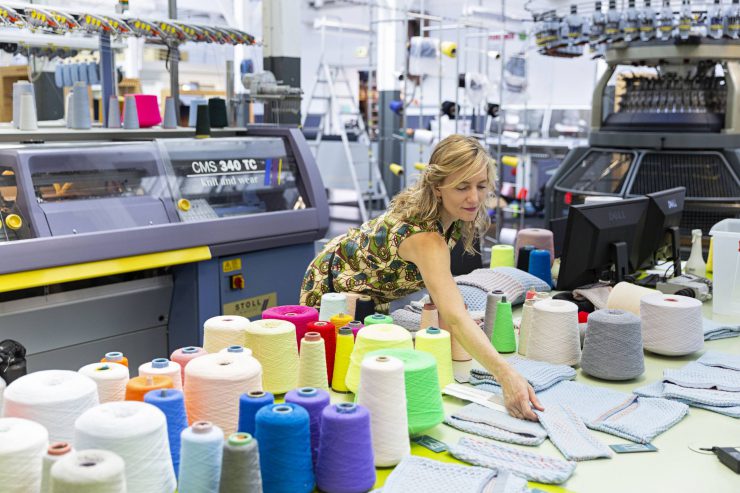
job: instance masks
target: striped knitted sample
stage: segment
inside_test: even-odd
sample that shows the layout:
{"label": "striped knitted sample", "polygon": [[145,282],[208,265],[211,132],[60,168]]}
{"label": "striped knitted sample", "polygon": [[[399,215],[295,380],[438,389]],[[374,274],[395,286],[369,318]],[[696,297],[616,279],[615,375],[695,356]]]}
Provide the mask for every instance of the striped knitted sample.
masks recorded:
{"label": "striped knitted sample", "polygon": [[[537,392],[544,390],[562,381],[575,379],[577,373],[571,366],[555,364],[525,359],[517,356],[513,356],[507,359],[507,362],[531,384],[536,393]],[[492,375],[483,369],[473,368],[471,371],[470,383],[474,385],[480,385],[482,389],[496,393],[501,393],[499,384]],[[497,387],[497,389],[486,388],[486,383],[488,387],[493,386]]]}
{"label": "striped knitted sample", "polygon": [[734,355],[711,350],[704,353],[704,355],[697,360],[697,362],[707,366],[717,367],[734,370],[740,372],[740,355]]}
{"label": "striped knitted sample", "polygon": [[691,362],[679,369],[668,369],[664,370],[663,381],[670,382],[683,387],[713,389],[735,392],[740,392],[740,372],[723,368],[708,366],[695,362]]}
{"label": "striped knitted sample", "polygon": [[[740,418],[740,406],[722,407],[705,404],[688,399],[678,398],[673,397],[672,399],[694,407],[700,408],[735,418]],[[664,397],[664,389],[665,385],[661,380],[633,390],[635,394],[644,397]]]}
{"label": "striped knitted sample", "polygon": [[703,322],[704,340],[714,340],[740,336],[740,325],[734,325],[718,323],[704,318]]}
{"label": "striped knitted sample", "polygon": [[421,318],[421,314],[413,311],[404,308],[393,311],[390,315],[393,319],[393,323],[402,327],[403,327],[410,332],[415,333],[420,329]]}
{"label": "striped knitted sample", "polygon": [[491,484],[496,476],[496,472],[482,467],[470,467],[457,464],[451,464],[414,456],[408,455],[397,465],[388,477],[382,489],[382,493],[449,493],[453,491],[464,491],[479,492]]}
{"label": "striped knitted sample", "polygon": [[589,460],[601,458],[612,458],[612,453],[610,449],[591,434],[581,419],[569,407],[556,405],[547,407],[545,411],[535,411],[542,426],[546,429],[550,440],[568,460],[577,461]]}
{"label": "striped knitted sample", "polygon": [[477,269],[468,274],[455,277],[456,283],[460,286],[470,286],[479,289],[482,293],[483,298],[481,304],[482,308],[474,308],[469,304],[470,310],[485,310],[486,294],[496,289],[502,290],[510,302],[514,305],[523,303],[526,292],[530,287],[534,287],[536,291],[550,291],[550,285],[538,278],[528,273],[512,267],[498,267],[493,269]]}
{"label": "striped knitted sample", "polygon": [[[550,484],[559,484],[564,482],[572,475],[577,463],[544,456],[516,448],[498,445],[493,442],[463,436],[456,445],[450,446],[449,451],[455,457],[465,462],[497,470],[508,470],[529,480]],[[452,491],[464,491],[459,488]]]}
{"label": "striped knitted sample", "polygon": [[673,426],[686,415],[689,406],[663,399],[637,399],[635,395],[628,394],[605,388],[591,386],[569,381],[564,381],[538,394],[540,400],[545,409],[558,404],[569,407],[583,420],[587,427],[640,443],[649,443],[656,436]]}
{"label": "striped knitted sample", "polygon": [[683,387],[670,383],[664,383],[663,392],[663,397],[679,399],[717,407],[740,407],[740,392],[733,392],[711,389],[700,389]]}
{"label": "striped knitted sample", "polygon": [[539,423],[515,418],[505,413],[484,407],[476,403],[472,403],[460,409],[454,414],[445,418],[445,423],[453,427],[472,434],[505,442],[531,446],[540,445],[548,435]]}

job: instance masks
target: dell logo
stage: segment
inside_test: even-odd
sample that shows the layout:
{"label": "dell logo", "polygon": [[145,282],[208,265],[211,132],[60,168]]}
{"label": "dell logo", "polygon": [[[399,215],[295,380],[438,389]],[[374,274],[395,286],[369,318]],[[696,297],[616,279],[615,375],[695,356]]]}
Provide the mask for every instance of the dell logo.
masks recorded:
{"label": "dell logo", "polygon": [[678,207],[677,201],[674,199],[667,201],[667,205],[668,209],[674,209]]}
{"label": "dell logo", "polygon": [[613,211],[609,211],[608,216],[609,221],[612,222],[618,221],[627,219],[626,218],[626,214],[621,210],[617,210]]}

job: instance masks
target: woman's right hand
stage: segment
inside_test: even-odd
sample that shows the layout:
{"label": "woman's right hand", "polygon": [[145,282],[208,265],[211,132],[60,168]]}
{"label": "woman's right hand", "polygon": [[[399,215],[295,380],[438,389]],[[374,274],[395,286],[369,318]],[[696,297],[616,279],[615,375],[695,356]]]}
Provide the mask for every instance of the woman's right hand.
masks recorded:
{"label": "woman's right hand", "polygon": [[504,397],[504,403],[506,408],[510,415],[516,418],[534,421],[539,421],[537,416],[533,411],[531,406],[540,411],[544,411],[544,408],[539,401],[531,385],[518,373],[510,367],[500,371],[496,378],[502,388]]}

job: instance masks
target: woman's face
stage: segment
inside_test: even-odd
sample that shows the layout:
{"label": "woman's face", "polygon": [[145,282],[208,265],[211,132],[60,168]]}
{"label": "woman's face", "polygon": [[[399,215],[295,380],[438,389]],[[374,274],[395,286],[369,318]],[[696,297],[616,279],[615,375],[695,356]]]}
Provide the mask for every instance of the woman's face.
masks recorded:
{"label": "woman's face", "polygon": [[487,169],[483,168],[480,172],[453,187],[445,186],[449,184],[457,182],[465,170],[461,170],[449,176],[442,182],[442,186],[435,189],[435,195],[442,200],[442,218],[445,223],[457,220],[470,221],[474,221],[476,217],[481,204],[484,202],[489,191],[487,176]]}

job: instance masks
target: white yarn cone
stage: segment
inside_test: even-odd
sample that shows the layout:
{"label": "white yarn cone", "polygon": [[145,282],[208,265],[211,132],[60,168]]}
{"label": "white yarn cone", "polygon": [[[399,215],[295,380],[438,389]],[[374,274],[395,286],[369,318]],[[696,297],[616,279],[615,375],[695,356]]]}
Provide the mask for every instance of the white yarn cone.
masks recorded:
{"label": "white yarn cone", "polygon": [[528,340],[527,355],[529,359],[557,364],[562,364],[574,366],[580,362],[581,351],[577,312],[578,306],[570,301],[547,299],[538,301],[533,305],[534,311],[532,325]]}
{"label": "white yarn cone", "polygon": [[126,385],[129,379],[129,371],[128,367],[117,363],[109,362],[100,362],[87,365],[79,369],[78,372],[92,379],[97,385],[100,404],[101,403],[124,400],[125,397]]}
{"label": "white yarn cone", "polygon": [[77,419],[74,426],[76,448],[80,450],[91,449],[104,449],[118,454],[125,462],[126,483],[129,492],[146,493],[169,493],[176,489],[176,481],[168,441],[165,415],[156,407],[147,403],[136,401],[122,401],[103,404],[88,410]]}
{"label": "white yarn cone", "polygon": [[70,453],[54,464],[51,470],[52,493],[126,493],[125,466],[123,459],[113,451],[89,449]]}
{"label": "white yarn cone", "polygon": [[173,389],[182,390],[182,385],[181,368],[179,364],[164,358],[157,358],[152,361],[143,364],[138,367],[139,376],[151,376],[160,375],[169,376],[173,381]]}
{"label": "white yarn cone", "polygon": [[217,353],[221,350],[230,346],[246,346],[246,330],[250,323],[249,319],[240,316],[230,315],[213,317],[207,320],[204,324],[204,349],[209,353]]}
{"label": "white yarn cone", "polygon": [[410,454],[410,447],[408,433],[404,371],[404,366],[402,361],[396,358],[387,356],[365,358],[362,362],[359,389],[357,395],[357,403],[365,407],[370,411],[372,442],[375,463],[376,467],[388,467],[397,465],[404,457]]}
{"label": "white yarn cone", "polygon": [[703,348],[704,342],[703,333],[702,304],[698,299],[677,295],[669,295],[659,293],[642,297],[641,302],[641,314],[642,330],[645,349],[654,353],[670,356],[680,356],[690,354]]}
{"label": "white yarn cone", "polygon": [[76,418],[99,403],[96,383],[91,379],[74,371],[56,370],[47,370],[27,374],[12,382],[7,388],[4,395],[4,416],[29,419],[46,427],[51,441],[72,442],[74,435],[74,423]]}
{"label": "white yarn cone", "polygon": [[74,450],[69,443],[63,442],[54,442],[49,445],[43,457],[41,491],[41,493],[49,493],[52,491],[51,478],[51,469],[55,463],[62,459],[66,455],[70,453]]}
{"label": "white yarn cone", "polygon": [[29,420],[17,418],[6,418],[0,418],[0,483],[3,493],[26,493],[39,491],[41,483],[43,457],[48,443],[48,434],[44,426]]}
{"label": "white yarn cone", "polygon": [[33,131],[38,129],[36,109],[34,95],[26,93],[20,95],[19,124],[19,130],[24,131]]}
{"label": "white yarn cone", "polygon": [[522,315],[519,328],[519,332],[518,353],[523,356],[526,356],[533,319],[534,309],[534,303],[538,300],[530,299],[525,301],[522,311]]}

